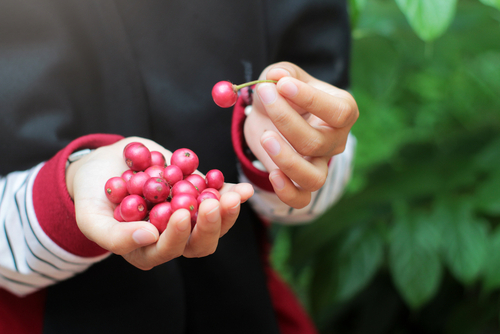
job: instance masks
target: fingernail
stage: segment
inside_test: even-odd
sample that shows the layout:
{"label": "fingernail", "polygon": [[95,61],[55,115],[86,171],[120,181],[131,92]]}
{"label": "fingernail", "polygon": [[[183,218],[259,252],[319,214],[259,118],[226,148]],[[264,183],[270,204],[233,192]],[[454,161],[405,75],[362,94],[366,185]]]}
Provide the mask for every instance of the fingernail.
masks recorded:
{"label": "fingernail", "polygon": [[217,222],[220,216],[219,211],[219,206],[216,207],[206,214],[206,218],[210,223],[214,223]]}
{"label": "fingernail", "polygon": [[284,81],[280,82],[279,89],[281,93],[287,97],[291,97],[289,98],[296,96],[298,92],[298,88],[295,83],[288,79],[289,80],[282,80]]}
{"label": "fingernail", "polygon": [[267,105],[271,104],[275,102],[277,98],[277,93],[276,89],[275,84],[271,83],[263,83],[258,86],[258,90],[257,91],[260,98],[263,103]]}
{"label": "fingernail", "polygon": [[279,154],[281,149],[279,142],[273,137],[270,137],[263,140],[262,144],[264,148],[271,156],[275,156]]}
{"label": "fingernail", "polygon": [[156,237],[152,232],[146,229],[139,229],[134,232],[132,236],[133,240],[139,245],[148,245],[155,242],[157,238]]}
{"label": "fingernail", "polygon": [[177,223],[177,229],[182,232],[183,231],[187,230],[191,225],[190,218],[191,217],[187,216],[182,219],[182,220]]}
{"label": "fingernail", "polygon": [[273,68],[268,72],[266,76],[269,77],[277,78],[278,77],[291,76],[290,72],[289,71],[282,68]]}
{"label": "fingernail", "polygon": [[238,212],[240,205],[240,203],[239,203],[233,207],[229,208],[229,213],[234,214],[234,213]]}
{"label": "fingernail", "polygon": [[281,190],[285,187],[285,183],[283,178],[278,174],[274,174],[276,175],[272,175],[270,179],[273,184],[275,189],[280,190]]}

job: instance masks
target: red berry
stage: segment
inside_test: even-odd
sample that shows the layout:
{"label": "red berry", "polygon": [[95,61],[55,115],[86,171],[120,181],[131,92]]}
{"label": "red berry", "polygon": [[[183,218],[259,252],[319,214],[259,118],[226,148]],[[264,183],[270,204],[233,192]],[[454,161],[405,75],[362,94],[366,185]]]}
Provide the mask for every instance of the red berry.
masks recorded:
{"label": "red berry", "polygon": [[182,171],[184,176],[190,175],[197,169],[199,165],[199,161],[198,157],[192,150],[185,148],[181,148],[173,152],[171,159],[171,165],[177,165]]}
{"label": "red berry", "polygon": [[151,165],[154,166],[161,166],[162,168],[166,166],[166,160],[164,156],[161,152],[157,151],[151,151]]}
{"label": "red berry", "polygon": [[151,165],[151,153],[148,148],[141,143],[137,142],[133,142],[128,144],[124,149],[123,154],[124,159],[128,167],[134,171],[143,171]]}
{"label": "red berry", "polygon": [[157,228],[160,234],[164,231],[166,227],[173,212],[170,202],[163,202],[156,205],[151,209],[149,217],[150,222]]}
{"label": "red berry", "polygon": [[153,165],[149,167],[144,171],[144,172],[148,174],[151,177],[163,177],[164,168],[161,166],[157,165]]}
{"label": "red berry", "polygon": [[125,171],[124,171],[121,176],[127,183],[130,179],[136,172],[129,169]]}
{"label": "red berry", "polygon": [[146,201],[141,196],[137,195],[129,195],[123,199],[120,205],[120,213],[123,220],[127,222],[134,221],[139,221],[145,219],[148,214]]}
{"label": "red berry", "polygon": [[199,194],[197,198],[198,204],[201,204],[201,202],[207,199],[214,199],[219,200],[219,199],[216,194],[212,193],[214,192],[206,191],[208,192],[203,192]]}
{"label": "red berry", "polygon": [[153,203],[158,203],[162,202],[166,200],[170,194],[170,187],[166,181],[162,178],[158,177],[151,177],[144,183],[142,192],[146,200],[148,200]]}
{"label": "red berry", "polygon": [[190,182],[185,180],[181,180],[176,183],[172,186],[171,193],[172,198],[180,194],[189,194],[194,197],[197,198],[197,197],[199,193],[195,186]]}
{"label": "red berry", "polygon": [[205,179],[201,175],[197,174],[191,174],[184,178],[184,180],[188,181],[194,185],[198,191],[199,192],[200,192],[207,188],[207,185]]}
{"label": "red berry", "polygon": [[120,211],[120,205],[118,205],[114,210],[113,215],[114,219],[120,222],[125,222],[125,221],[122,217]]}
{"label": "red berry", "polygon": [[236,103],[237,99],[237,93],[232,83],[227,81],[220,81],[213,86],[212,92],[212,96],[215,103],[219,106],[223,108],[227,108],[232,106]]}
{"label": "red berry", "polygon": [[105,192],[108,199],[110,201],[113,203],[118,204],[129,194],[127,188],[127,182],[120,177],[111,177],[105,184]]}
{"label": "red berry", "polygon": [[150,177],[147,173],[140,171],[142,172],[138,172],[131,177],[127,183],[127,187],[129,194],[134,194],[142,196],[143,194],[143,188],[144,184]]}
{"label": "red berry", "polygon": [[177,182],[183,180],[183,173],[179,166],[173,165],[169,165],[164,168],[163,174],[163,178],[172,186]]}
{"label": "red berry", "polygon": [[175,212],[177,210],[182,209],[186,209],[191,213],[191,217],[194,217],[195,213],[197,213],[198,207],[198,203],[196,197],[186,193],[182,193],[177,195],[173,197],[170,203],[171,203],[172,210]]}
{"label": "red berry", "polygon": [[211,188],[206,188],[206,189],[202,191],[202,193],[209,192],[213,193],[217,198],[219,201],[221,196],[220,193],[217,189]]}
{"label": "red berry", "polygon": [[224,184],[224,176],[222,172],[220,170],[216,169],[211,169],[213,170],[208,171],[205,177],[208,189],[209,188],[213,188],[217,190],[220,190]]}

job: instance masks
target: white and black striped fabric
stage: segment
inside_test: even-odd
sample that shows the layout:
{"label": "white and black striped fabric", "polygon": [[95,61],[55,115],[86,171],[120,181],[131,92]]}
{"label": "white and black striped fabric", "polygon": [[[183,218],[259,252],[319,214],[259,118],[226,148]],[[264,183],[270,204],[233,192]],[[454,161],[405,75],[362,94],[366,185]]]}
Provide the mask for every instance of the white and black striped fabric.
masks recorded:
{"label": "white and black striped fabric", "polygon": [[[351,176],[354,155],[356,143],[356,138],[350,134],[348,138],[344,152],[334,157],[329,165],[327,179],[323,187],[317,191],[311,194],[311,202],[305,207],[301,209],[295,209],[285,204],[279,199],[275,193],[266,191],[254,186],[255,194],[248,200],[254,210],[264,219],[271,222],[286,224],[301,224],[311,222],[320,216],[334,204],[338,201],[344,191],[345,187]],[[250,182],[241,171],[240,172],[240,182]]]}
{"label": "white and black striped fabric", "polygon": [[85,270],[92,264],[109,255],[92,258],[84,258],[76,256],[66,251],[53,242],[44,232],[40,226],[36,217],[32,201],[32,191],[34,180],[43,163],[30,170],[11,173],[4,177],[0,177],[0,287],[4,288],[19,296],[25,295],[70,277]]}

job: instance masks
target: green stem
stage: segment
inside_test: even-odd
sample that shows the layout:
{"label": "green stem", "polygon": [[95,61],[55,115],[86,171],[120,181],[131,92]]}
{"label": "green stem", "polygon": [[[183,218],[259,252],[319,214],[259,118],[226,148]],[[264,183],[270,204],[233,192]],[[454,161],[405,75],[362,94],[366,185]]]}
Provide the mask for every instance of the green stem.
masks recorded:
{"label": "green stem", "polygon": [[233,85],[234,90],[237,91],[242,88],[256,84],[261,83],[277,83],[277,81],[273,80],[257,80],[253,81],[238,85]]}

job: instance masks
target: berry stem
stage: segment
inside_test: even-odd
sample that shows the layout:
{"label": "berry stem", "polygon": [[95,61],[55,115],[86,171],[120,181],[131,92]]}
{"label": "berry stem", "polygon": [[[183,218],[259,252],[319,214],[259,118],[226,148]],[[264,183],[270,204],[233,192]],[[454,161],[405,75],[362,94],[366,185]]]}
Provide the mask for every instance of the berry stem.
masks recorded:
{"label": "berry stem", "polygon": [[253,81],[238,85],[233,85],[233,89],[236,91],[240,90],[242,88],[256,84],[261,83],[277,83],[277,81],[273,80],[256,80],[254,81]]}

